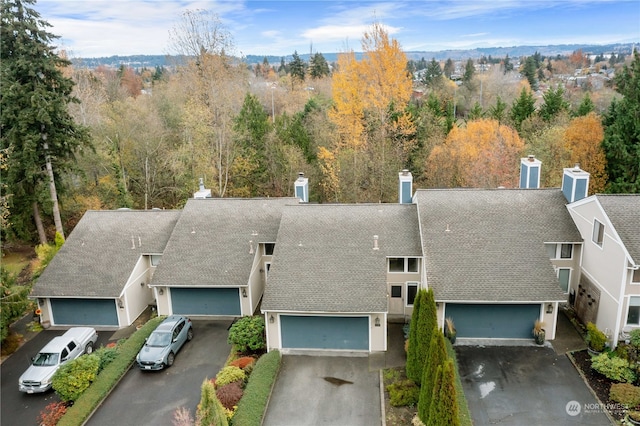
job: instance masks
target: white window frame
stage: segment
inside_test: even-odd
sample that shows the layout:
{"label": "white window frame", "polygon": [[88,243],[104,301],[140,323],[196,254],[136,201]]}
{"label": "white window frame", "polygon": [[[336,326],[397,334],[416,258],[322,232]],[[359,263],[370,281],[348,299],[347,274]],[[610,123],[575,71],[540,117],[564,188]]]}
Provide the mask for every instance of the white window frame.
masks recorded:
{"label": "white window frame", "polygon": [[[387,269],[388,273],[410,273],[415,274],[420,272],[420,257],[405,257],[399,256],[397,257],[387,257]],[[403,271],[391,271],[390,266],[390,259],[403,259]],[[416,271],[409,271],[409,259],[416,259]]]}
{"label": "white window frame", "polygon": [[[571,243],[548,243],[547,246],[554,246],[554,253],[553,257],[549,258],[552,260],[572,260],[574,255],[575,249],[575,244]],[[562,247],[566,245],[571,247],[571,256],[569,257],[562,257]],[[548,251],[552,251],[550,250],[548,249]]]}
{"label": "white window frame", "polygon": [[[405,295],[404,299],[405,307],[411,307],[411,309],[414,305],[414,303],[410,304],[409,304],[408,300],[409,292],[409,287],[411,286],[415,286],[416,288],[416,297],[417,297],[419,289],[420,289],[420,283],[415,281],[407,281],[409,282],[405,282]],[[414,297],[414,301],[415,303],[415,298]]]}
{"label": "white window frame", "polygon": [[[629,323],[628,320],[629,315],[629,311],[632,306],[637,306],[640,310],[640,295],[636,296],[630,296],[629,299],[627,309],[627,314],[625,318],[625,323],[626,325],[635,326],[640,326],[640,314],[639,312],[638,319],[638,323]],[[633,298],[639,299],[638,300],[638,305],[632,305],[631,302]]]}
{"label": "white window frame", "polygon": [[605,227],[603,223],[596,219],[594,219],[592,235],[592,242],[601,248],[603,247],[605,230]]}

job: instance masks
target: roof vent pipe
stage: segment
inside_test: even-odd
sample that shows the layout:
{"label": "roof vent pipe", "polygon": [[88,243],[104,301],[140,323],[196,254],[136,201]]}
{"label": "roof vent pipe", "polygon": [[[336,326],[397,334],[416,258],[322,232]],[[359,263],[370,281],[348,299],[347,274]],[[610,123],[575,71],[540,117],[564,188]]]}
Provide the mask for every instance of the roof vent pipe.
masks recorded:
{"label": "roof vent pipe", "polygon": [[378,241],[379,237],[378,235],[374,235],[373,238],[374,239],[373,250],[379,250],[379,246]]}

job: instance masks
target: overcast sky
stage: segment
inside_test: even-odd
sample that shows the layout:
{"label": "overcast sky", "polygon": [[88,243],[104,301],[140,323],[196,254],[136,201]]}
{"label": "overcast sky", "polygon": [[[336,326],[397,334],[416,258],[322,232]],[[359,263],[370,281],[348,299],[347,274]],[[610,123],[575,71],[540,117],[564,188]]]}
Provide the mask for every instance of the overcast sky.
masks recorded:
{"label": "overcast sky", "polygon": [[585,43],[598,44],[640,42],[640,0],[613,1],[605,0],[474,0],[437,1],[237,1],[141,0],[39,0],[34,7],[53,27],[48,30],[61,37],[56,45],[67,50],[71,57],[94,57],[119,55],[172,53],[169,48],[169,30],[175,26],[183,11],[202,9],[216,13],[225,27],[232,35],[237,54],[270,55],[285,56],[295,52],[308,53],[313,46],[313,52],[330,53],[351,49],[361,51],[360,41],[365,30],[375,21],[384,25],[391,36],[399,41],[404,51],[432,51],[481,47],[508,47],[512,46]]}

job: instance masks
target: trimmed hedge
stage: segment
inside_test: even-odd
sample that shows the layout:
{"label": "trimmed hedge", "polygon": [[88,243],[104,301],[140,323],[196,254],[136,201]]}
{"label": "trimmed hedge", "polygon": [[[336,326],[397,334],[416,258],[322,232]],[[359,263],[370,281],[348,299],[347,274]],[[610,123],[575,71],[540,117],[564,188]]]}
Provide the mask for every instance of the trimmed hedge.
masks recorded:
{"label": "trimmed hedge", "polygon": [[461,426],[472,426],[473,424],[461,381],[458,366],[457,356],[451,342],[447,339],[445,342],[448,357],[454,361],[455,381],[454,386],[455,384],[456,391],[458,410],[458,414]]}
{"label": "trimmed hedge", "polygon": [[259,358],[254,367],[244,391],[244,394],[238,405],[238,408],[231,421],[232,426],[258,426],[262,424],[263,417],[271,392],[273,384],[277,376],[281,362],[280,351],[274,350]]}
{"label": "trimmed hedge", "polygon": [[119,352],[119,356],[106,366],[91,385],[75,402],[73,406],[69,407],[65,414],[58,423],[58,426],[78,426],[82,425],[109,394],[123,376],[130,368],[146,339],[165,317],[157,317],[148,321],[145,325],[135,332],[124,342],[120,345]]}

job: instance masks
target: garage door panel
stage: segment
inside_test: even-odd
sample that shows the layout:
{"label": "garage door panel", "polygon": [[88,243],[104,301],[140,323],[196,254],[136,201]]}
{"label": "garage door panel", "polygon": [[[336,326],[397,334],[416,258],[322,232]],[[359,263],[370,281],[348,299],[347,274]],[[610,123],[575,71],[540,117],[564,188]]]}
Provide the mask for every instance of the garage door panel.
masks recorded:
{"label": "garage door panel", "polygon": [[368,317],[346,317],[324,316],[304,316],[282,315],[280,319],[282,342],[283,348],[307,349],[361,350],[369,350],[369,328]]}
{"label": "garage door panel", "polygon": [[241,315],[239,292],[239,288],[171,288],[172,311],[174,314],[189,315],[215,315],[236,316]]}
{"label": "garage door panel", "polygon": [[540,317],[540,304],[447,304],[445,310],[445,316],[453,319],[457,332],[457,336],[463,338],[531,338],[534,321]]}
{"label": "garage door panel", "polygon": [[53,316],[53,320],[56,325],[75,325],[98,326],[118,326],[118,320],[116,304],[114,299],[69,299],[55,298],[50,300]]}

